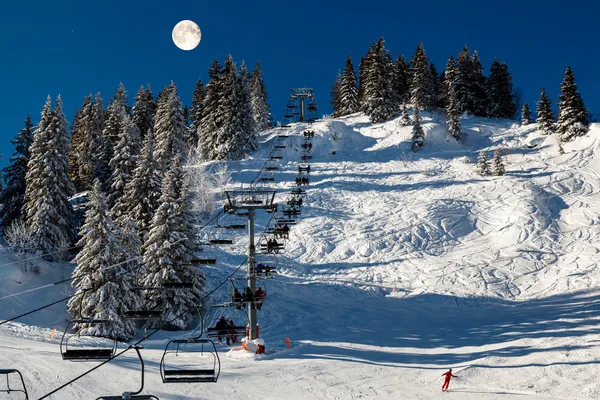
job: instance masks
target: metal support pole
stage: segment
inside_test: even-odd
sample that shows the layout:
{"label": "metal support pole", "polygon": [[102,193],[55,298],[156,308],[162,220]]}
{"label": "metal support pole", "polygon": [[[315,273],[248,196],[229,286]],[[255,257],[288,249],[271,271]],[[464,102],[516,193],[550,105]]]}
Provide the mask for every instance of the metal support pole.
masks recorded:
{"label": "metal support pole", "polygon": [[301,107],[300,114],[300,122],[304,122],[305,120],[304,105],[304,101],[305,97],[304,96],[300,96],[300,103]]}
{"label": "metal support pole", "polygon": [[[248,285],[254,294],[256,287],[255,253],[254,228],[254,220],[255,210],[252,208],[248,208],[248,231],[249,235],[248,254]],[[255,308],[250,304],[248,304],[249,339],[253,340],[257,338],[257,313]]]}

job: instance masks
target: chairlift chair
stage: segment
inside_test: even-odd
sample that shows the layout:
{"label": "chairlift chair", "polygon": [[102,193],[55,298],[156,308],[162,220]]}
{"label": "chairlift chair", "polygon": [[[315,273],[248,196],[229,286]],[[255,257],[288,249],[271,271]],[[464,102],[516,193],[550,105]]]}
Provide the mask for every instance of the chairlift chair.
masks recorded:
{"label": "chairlift chair", "polygon": [[274,145],[274,149],[285,149],[288,147],[285,145]]}
{"label": "chairlift chair", "polygon": [[105,396],[99,397],[95,400],[159,400],[159,398],[153,395],[143,395],[139,394],[143,391],[144,385],[144,379],[145,369],[143,359],[139,350],[143,347],[137,346],[130,346],[136,351],[141,367],[141,386],[139,390],[135,392],[125,392],[121,395],[113,396]]}
{"label": "chairlift chair", "polygon": [[[28,392],[22,375],[20,371],[16,369],[0,369],[0,375],[6,375],[6,383],[7,389],[0,389],[0,393],[6,393],[9,395],[13,392],[23,393],[25,400],[29,400]],[[19,376],[22,385],[22,389],[17,389],[11,388],[10,383],[9,377],[11,374],[15,374]]]}
{"label": "chairlift chair", "polygon": [[260,180],[262,182],[274,182],[275,180],[275,178],[273,177],[261,177]]}
{"label": "chairlift chair", "polygon": [[[280,138],[289,138],[289,135],[287,134],[278,134],[277,137]],[[284,127],[290,127],[287,125],[282,125],[282,129]]]}
{"label": "chairlift chair", "polygon": [[279,167],[277,166],[265,166],[264,170],[269,172],[278,171],[279,169]]}
{"label": "chairlift chair", "polygon": [[295,219],[287,218],[281,218],[276,220],[276,222],[279,224],[283,224],[294,225],[296,224],[296,220]]}

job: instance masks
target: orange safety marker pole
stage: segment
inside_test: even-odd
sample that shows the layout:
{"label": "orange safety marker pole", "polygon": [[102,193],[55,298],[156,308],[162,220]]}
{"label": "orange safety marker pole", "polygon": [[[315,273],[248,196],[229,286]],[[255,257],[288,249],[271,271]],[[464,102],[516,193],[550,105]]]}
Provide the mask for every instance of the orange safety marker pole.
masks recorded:
{"label": "orange safety marker pole", "polygon": [[54,338],[57,330],[58,329],[54,328],[51,335],[51,341],[54,341]]}
{"label": "orange safety marker pole", "polygon": [[290,338],[285,338],[286,346],[287,349],[292,348],[291,342]]}

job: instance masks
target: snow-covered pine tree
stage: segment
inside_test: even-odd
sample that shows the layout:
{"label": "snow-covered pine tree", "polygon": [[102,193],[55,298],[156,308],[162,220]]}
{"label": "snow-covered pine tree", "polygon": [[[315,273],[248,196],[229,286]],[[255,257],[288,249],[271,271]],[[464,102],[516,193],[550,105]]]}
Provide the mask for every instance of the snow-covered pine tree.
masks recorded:
{"label": "snow-covered pine tree", "polygon": [[405,60],[404,56],[399,55],[396,60],[394,64],[394,69],[393,88],[395,93],[395,97],[398,105],[406,103],[410,101],[410,91],[412,79],[410,68],[410,66]]}
{"label": "snow-covered pine tree", "polygon": [[85,136],[85,131],[83,125],[83,115],[82,111],[91,103],[91,94],[85,97],[82,108],[76,110],[71,126],[70,144],[69,163],[69,175],[70,179],[73,183],[76,192],[84,191],[84,185],[79,176],[80,164],[80,158],[83,152]]}
{"label": "snow-covered pine tree", "polygon": [[26,184],[27,165],[30,157],[30,148],[33,141],[33,125],[30,114],[24,122],[26,126],[21,129],[19,133],[11,143],[15,146],[15,150],[10,160],[10,164],[2,170],[2,176],[6,185],[0,193],[0,216],[2,227],[8,227],[13,221],[22,219],[22,210],[24,199]]}
{"label": "snow-covered pine tree", "polygon": [[588,131],[587,118],[587,112],[582,98],[577,88],[573,71],[569,65],[566,71],[564,79],[561,85],[561,90],[559,106],[559,112],[556,130],[558,137],[561,142],[567,142],[571,141],[576,137],[585,135]]}
{"label": "snow-covered pine tree", "polygon": [[448,131],[452,137],[458,141],[461,141],[461,124],[459,118],[460,114],[458,108],[458,101],[455,84],[456,80],[456,64],[452,56],[447,61],[444,82],[446,85],[447,100],[446,105],[446,109],[448,120]]}
{"label": "snow-covered pine tree", "polygon": [[413,152],[416,152],[419,148],[423,146],[424,142],[424,132],[422,126],[422,119],[420,113],[419,106],[415,104],[414,106],[413,125],[412,135],[411,144],[412,142],[411,148]]}
{"label": "snow-covered pine tree", "polygon": [[394,92],[392,86],[393,82],[393,67],[390,53],[384,48],[384,39],[380,37],[367,54],[364,64],[363,100],[361,106],[362,110],[368,115],[373,123],[379,123],[388,119],[393,113],[395,109],[395,105]]}
{"label": "snow-covered pine tree", "polygon": [[537,119],[538,127],[544,134],[549,135],[553,133],[555,128],[555,124],[554,117],[553,113],[551,109],[551,101],[546,93],[545,88],[542,88],[539,101],[537,103]]}
{"label": "snow-covered pine tree", "polygon": [[483,67],[479,59],[477,51],[474,51],[471,58],[472,78],[469,89],[469,104],[469,111],[474,115],[484,117],[487,115],[487,103],[486,82],[486,78],[483,73]]}
{"label": "snow-covered pine tree", "polygon": [[97,177],[101,180],[106,187],[111,185],[110,178],[112,172],[109,166],[110,161],[113,157],[114,149],[119,139],[119,136],[122,129],[124,118],[126,114],[125,107],[122,102],[124,99],[125,94],[119,92],[124,89],[121,84],[115,96],[112,100],[106,112],[106,120],[102,133],[104,140],[104,147],[102,151],[102,174]]}
{"label": "snow-covered pine tree", "polygon": [[495,58],[490,68],[490,75],[487,81],[488,115],[493,118],[502,118],[513,119],[516,111],[516,105],[513,93],[513,89],[512,78],[505,63],[500,64],[497,58]]}
{"label": "snow-covered pine tree", "polygon": [[118,199],[111,211],[114,221],[122,228],[126,228],[131,219],[134,224],[135,230],[143,243],[147,238],[150,224],[155,211],[158,207],[158,200],[160,196],[160,191],[161,179],[157,170],[153,156],[154,150],[154,136],[151,128],[145,138],[142,152],[139,160],[133,173],[133,177],[126,185],[123,197]]}
{"label": "snow-covered pine tree", "polygon": [[215,158],[214,150],[217,142],[218,131],[223,125],[223,116],[222,111],[219,106],[219,99],[221,98],[222,86],[222,69],[217,59],[215,59],[210,68],[208,74],[210,79],[206,87],[207,92],[205,97],[203,114],[198,134],[199,138],[197,152],[201,159],[206,160],[211,160]]}
{"label": "snow-covered pine tree", "polygon": [[173,157],[177,157],[181,160],[188,154],[187,149],[186,125],[184,120],[182,106],[175,84],[171,82],[158,103],[155,119],[154,131],[155,141],[154,159],[156,163],[156,167],[163,177],[172,162]]}
{"label": "snow-covered pine tree", "polygon": [[457,99],[457,105],[459,113],[461,114],[465,112],[472,112],[472,105],[470,89],[474,86],[474,79],[473,74],[474,70],[473,65],[473,61],[469,54],[469,49],[465,46],[458,56],[456,62],[456,73],[455,88]]}
{"label": "snow-covered pine tree", "polygon": [[125,115],[118,141],[114,149],[114,154],[109,165],[112,171],[110,192],[107,199],[108,207],[112,209],[116,203],[124,194],[127,183],[132,179],[138,158],[142,148],[141,136],[137,126],[128,115]]}
{"label": "snow-covered pine tree", "polygon": [[204,107],[203,105],[206,95],[206,89],[204,85],[200,79],[198,79],[195,88],[192,99],[192,106],[190,110],[191,128],[190,141],[189,145],[194,149],[198,146],[198,132],[201,122],[203,115],[203,111]]}
{"label": "snow-covered pine tree", "polygon": [[243,60],[242,61],[237,81],[237,101],[236,108],[239,114],[239,118],[237,120],[239,136],[238,138],[240,150],[244,155],[257,150],[258,146],[257,135],[257,126],[253,109],[252,82],[252,77]]}
{"label": "snow-covered pine tree", "polygon": [[137,93],[132,111],[133,115],[133,121],[136,125],[143,139],[150,128],[153,128],[154,124],[154,117],[155,109],[153,101],[153,95],[149,84],[145,90],[143,86],[141,86]]}
{"label": "snow-covered pine tree", "polygon": [[526,101],[522,108],[521,113],[521,124],[524,126],[528,125],[532,123],[533,123],[533,119],[531,115],[531,111],[527,102]]}
{"label": "snow-covered pine tree", "polygon": [[90,190],[95,179],[101,179],[102,183],[108,171],[108,165],[104,165],[104,156],[105,140],[102,131],[104,113],[101,97],[97,94],[95,103],[84,101],[84,107],[81,111],[77,129],[81,130],[83,138],[81,142],[76,144],[79,147],[73,150],[77,152],[78,180],[79,185],[78,190]]}
{"label": "snow-covered pine tree", "polygon": [[243,132],[239,130],[241,127],[238,122],[241,117],[240,112],[237,106],[239,103],[239,97],[237,71],[237,67],[231,55],[227,55],[221,77],[221,95],[218,101],[219,106],[220,116],[223,122],[221,126],[217,131],[216,139],[214,150],[214,160],[240,159],[244,154],[242,144],[240,140],[243,136]]}
{"label": "snow-covered pine tree", "polygon": [[406,103],[403,103],[402,106],[402,110],[401,125],[403,126],[407,126],[411,125],[411,121]]}
{"label": "snow-covered pine tree", "polygon": [[443,91],[440,85],[439,79],[438,75],[437,70],[433,62],[429,63],[428,85],[430,93],[430,107],[445,107],[445,105],[442,101],[443,97]]}
{"label": "snow-covered pine tree", "polygon": [[341,116],[340,111],[341,107],[340,103],[341,97],[341,85],[342,77],[339,69],[330,92],[330,103],[332,110],[332,116],[337,117]]}
{"label": "snow-covered pine tree", "polygon": [[130,250],[123,246],[123,233],[114,223],[110,216],[104,195],[101,189],[101,183],[96,179],[89,197],[89,207],[85,215],[85,222],[80,231],[81,238],[78,245],[83,247],[76,257],[77,266],[74,270],[72,285],[76,290],[76,296],[70,299],[68,303],[68,310],[78,318],[88,317],[96,319],[109,320],[109,323],[95,324],[82,323],[75,326],[80,334],[101,337],[108,337],[123,341],[128,340],[134,337],[135,327],[133,322],[122,317],[125,311],[132,308],[138,301],[135,293],[132,289],[131,280],[132,272],[127,264],[116,266]]}
{"label": "snow-covered pine tree", "polygon": [[352,61],[351,55],[349,53],[341,79],[340,88],[339,109],[338,113],[340,116],[352,114],[358,111],[360,106],[358,96],[357,80]]}
{"label": "snow-covered pine tree", "polygon": [[505,171],[505,170],[501,155],[499,150],[496,150],[494,154],[492,170],[492,174],[495,176],[500,176],[504,175]]}
{"label": "snow-covered pine tree", "polygon": [[482,150],[479,154],[477,161],[477,172],[480,174],[485,175],[489,175],[491,174],[489,164],[487,157],[486,152]]}
{"label": "snow-covered pine tree", "polygon": [[68,200],[73,193],[73,187],[68,176],[68,160],[69,148],[67,126],[67,122],[62,110],[62,101],[59,95],[54,110],[51,110],[51,101],[49,96],[42,113],[42,118],[35,132],[33,142],[30,148],[30,158],[27,166],[24,211],[26,223],[32,231],[38,249],[45,253],[55,252],[60,246],[69,241],[73,235],[72,231],[74,220],[73,210]]}
{"label": "snow-covered pine tree", "polygon": [[164,329],[185,329],[193,320],[201,293],[203,280],[201,275],[190,263],[191,254],[185,242],[189,239],[184,231],[186,228],[182,226],[183,217],[181,213],[181,184],[182,180],[178,159],[175,158],[173,165],[165,177],[161,191],[160,204],[152,220],[148,239],[143,246],[143,260],[145,267],[145,273],[141,282],[142,286],[155,287],[161,287],[167,282],[192,282],[195,287],[192,291],[188,290],[160,291],[147,291],[145,298],[145,307],[149,309],[164,309],[163,320],[158,325]]}
{"label": "snow-covered pine tree", "polygon": [[271,117],[270,106],[267,99],[267,93],[259,62],[257,62],[252,72],[251,85],[252,108],[256,129],[259,132],[267,129],[270,125]]}
{"label": "snow-covered pine tree", "polygon": [[422,42],[421,44],[420,42],[411,61],[412,71],[411,96],[411,101],[415,107],[423,110],[428,108],[432,103],[432,91],[433,91],[427,55],[424,50]]}

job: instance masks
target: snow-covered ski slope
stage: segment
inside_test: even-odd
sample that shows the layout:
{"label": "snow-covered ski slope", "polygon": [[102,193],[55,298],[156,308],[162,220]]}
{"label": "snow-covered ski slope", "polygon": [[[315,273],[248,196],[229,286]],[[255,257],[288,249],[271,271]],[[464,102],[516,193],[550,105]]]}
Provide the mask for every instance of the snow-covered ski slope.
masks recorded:
{"label": "snow-covered ski slope", "polygon": [[[253,357],[221,347],[222,372],[218,384],[162,385],[157,369],[166,339],[187,334],[162,332],[145,343],[143,353],[147,368],[145,391],[164,399],[563,399],[600,399],[599,364],[600,261],[600,125],[594,125],[588,135],[564,146],[565,154],[561,155],[554,138],[540,135],[535,125],[521,127],[510,122],[466,117],[462,122],[469,139],[462,145],[447,139],[445,129],[435,115],[425,115],[426,145],[416,153],[410,152],[411,127],[400,127],[398,119],[373,126],[364,115],[315,122],[310,180],[300,222],[293,227],[285,252],[278,257],[282,275],[266,284],[268,299],[259,314],[262,336],[267,344],[267,356]],[[9,325],[0,328],[0,368],[16,367],[24,373],[32,398],[37,398],[96,364],[62,362],[56,341],[50,341],[50,328],[64,326],[64,307],[58,306],[40,315],[27,317],[22,321],[36,326]],[[127,354],[54,395],[52,399],[90,399],[137,388],[139,380],[134,354]],[[206,269],[210,285],[217,285],[242,262],[246,239],[241,233],[232,247],[220,250],[220,265]],[[63,296],[54,288],[0,301],[0,318],[5,318]],[[249,159],[231,164],[236,183],[253,181],[277,135],[275,130],[264,133],[262,148]],[[292,135],[285,155],[283,171],[273,172],[282,200],[296,175],[302,137]],[[42,275],[17,285],[12,281],[16,266],[7,266],[1,272],[12,271],[0,284],[0,297],[58,279],[59,267],[42,266]],[[480,150],[486,150],[490,159],[497,148],[505,154],[506,176],[481,176],[475,173],[475,161]],[[208,318],[212,324],[221,314],[243,323],[243,312],[212,308]],[[459,377],[451,382],[449,393],[441,393],[442,373],[451,366]],[[210,301],[225,300],[227,291],[224,287]],[[257,217],[259,232],[270,216]],[[289,131],[299,135],[305,127],[298,124]],[[293,349],[285,349],[285,337],[292,339]]]}

